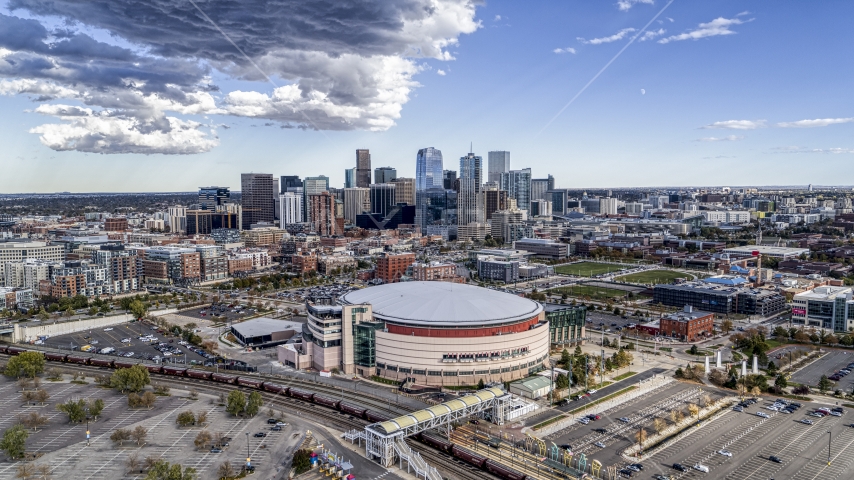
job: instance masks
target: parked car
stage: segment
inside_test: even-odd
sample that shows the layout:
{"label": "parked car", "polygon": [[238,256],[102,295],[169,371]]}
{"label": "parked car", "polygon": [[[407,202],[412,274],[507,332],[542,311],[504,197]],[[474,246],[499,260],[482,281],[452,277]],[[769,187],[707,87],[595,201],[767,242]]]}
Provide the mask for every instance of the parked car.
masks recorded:
{"label": "parked car", "polygon": [[709,473],[709,467],[702,464],[696,464],[692,467],[696,470],[705,473]]}
{"label": "parked car", "polygon": [[771,455],[773,456],[769,456],[769,460],[776,463],[782,463],[782,459],[778,458],[780,457],[775,456]]}
{"label": "parked car", "polygon": [[678,463],[674,463],[672,467],[673,468],[681,472],[686,472],[687,470],[687,468],[683,465]]}

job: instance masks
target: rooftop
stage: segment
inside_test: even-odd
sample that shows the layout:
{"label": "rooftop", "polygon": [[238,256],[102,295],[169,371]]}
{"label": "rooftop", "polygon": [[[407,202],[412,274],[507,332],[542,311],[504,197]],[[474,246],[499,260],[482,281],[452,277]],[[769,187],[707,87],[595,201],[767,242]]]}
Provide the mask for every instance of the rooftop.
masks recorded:
{"label": "rooftop", "polygon": [[796,248],[761,245],[746,245],[737,247],[727,248],[723,251],[726,253],[736,253],[749,255],[754,251],[758,251],[761,255],[788,256],[794,256],[803,253],[809,254],[809,248]]}
{"label": "rooftop", "polygon": [[519,388],[532,392],[539,390],[543,388],[547,388],[551,386],[551,381],[547,378],[540,376],[536,376],[536,377],[518,381],[513,383],[512,385],[515,385]]}
{"label": "rooftop", "polygon": [[851,295],[852,291],[851,287],[822,286],[797,294],[795,297],[800,300],[832,300],[839,296]]}
{"label": "rooftop", "polygon": [[341,301],[345,304],[371,304],[375,318],[398,323],[443,327],[475,326],[516,322],[530,319],[543,311],[543,307],[538,303],[523,297],[475,286],[445,282],[404,282],[377,286],[351,292],[342,296]]}
{"label": "rooftop", "polygon": [[238,332],[245,338],[268,335],[272,332],[286,331],[289,330],[301,331],[302,327],[301,323],[262,317],[258,318],[239,323],[233,324],[232,328]]}

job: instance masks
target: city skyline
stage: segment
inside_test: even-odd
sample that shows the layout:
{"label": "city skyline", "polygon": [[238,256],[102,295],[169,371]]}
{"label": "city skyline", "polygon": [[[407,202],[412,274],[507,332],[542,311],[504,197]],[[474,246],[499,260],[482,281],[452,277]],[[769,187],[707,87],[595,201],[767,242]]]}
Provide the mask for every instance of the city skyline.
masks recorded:
{"label": "city skyline", "polygon": [[[728,1],[702,5],[685,2],[542,3],[530,8],[504,1],[475,6],[464,2],[442,1],[432,20],[445,19],[444,29],[428,29],[417,39],[410,32],[428,19],[394,23],[403,13],[392,8],[381,10],[385,31],[366,29],[365,41],[347,43],[337,31],[299,42],[275,28],[273,38],[288,46],[280,48],[240,32],[230,32],[247,57],[242,57],[213,27],[195,24],[170,40],[151,39],[133,24],[133,15],[145,13],[137,4],[121,15],[94,2],[90,6],[58,1],[0,3],[0,19],[9,35],[1,36],[0,101],[4,111],[0,139],[5,147],[1,192],[192,191],[197,184],[233,184],[246,171],[305,176],[328,175],[332,185],[342,185],[356,148],[370,149],[373,165],[392,165],[401,177],[415,178],[416,152],[431,145],[453,160],[472,150],[480,156],[499,150],[513,151],[513,168],[531,168],[535,179],[554,174],[558,187],[573,188],[739,185],[835,185],[854,152],[846,62],[831,74],[827,67],[851,56],[851,35],[844,24],[854,5],[836,1],[813,5],[807,16],[795,5]],[[67,70],[26,70],[24,59],[60,62]],[[300,87],[326,101],[323,112],[308,105],[295,88]],[[146,87],[130,87],[113,77],[119,67]],[[316,62],[287,68],[287,61],[302,52]],[[186,26],[182,12],[169,12],[163,22]],[[301,106],[286,116],[274,96]],[[229,10],[206,12],[214,22],[229,20]],[[364,69],[350,78],[340,73],[350,63]],[[372,40],[382,33],[394,39],[385,47]],[[270,74],[271,85],[245,58]],[[58,36],[63,19],[76,26]],[[347,124],[338,113],[355,112]],[[362,27],[354,10],[351,27]],[[14,43],[26,32],[29,44]],[[824,167],[803,172],[804,164]],[[195,47],[195,58],[183,53]],[[317,10],[300,14],[323,16]],[[798,29],[785,28],[796,20]]]}

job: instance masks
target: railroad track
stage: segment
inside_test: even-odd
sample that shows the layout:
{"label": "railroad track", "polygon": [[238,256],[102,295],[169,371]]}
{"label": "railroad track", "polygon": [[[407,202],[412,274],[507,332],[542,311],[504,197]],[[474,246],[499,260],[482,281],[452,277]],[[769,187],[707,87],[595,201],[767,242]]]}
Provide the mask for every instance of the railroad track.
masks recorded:
{"label": "railroad track", "polygon": [[[239,385],[223,384],[204,380],[153,373],[151,377],[161,384],[173,385],[177,388],[197,390],[201,393],[216,394],[228,393],[236,389],[259,392],[265,400],[265,406],[285,407],[299,412],[302,417],[311,420],[317,420],[322,425],[337,428],[344,432],[354,429],[362,429],[371,422],[360,418],[348,416],[326,408],[318,408],[316,404],[308,403],[295,398]],[[408,443],[413,450],[418,452],[432,466],[438,469],[444,478],[467,480],[489,480],[498,478],[484,471],[474,472],[458,464],[454,458],[411,439]],[[101,374],[112,369],[107,367],[62,363],[64,370],[81,372],[90,375]],[[366,397],[360,397],[355,403],[365,406],[370,403],[373,409],[393,415],[409,412],[398,407],[387,408],[387,403],[371,401],[365,403]],[[306,388],[313,388],[317,384],[302,382],[293,382]],[[339,390],[329,388],[321,390],[326,394],[340,394]],[[277,379],[271,376],[271,380]]]}

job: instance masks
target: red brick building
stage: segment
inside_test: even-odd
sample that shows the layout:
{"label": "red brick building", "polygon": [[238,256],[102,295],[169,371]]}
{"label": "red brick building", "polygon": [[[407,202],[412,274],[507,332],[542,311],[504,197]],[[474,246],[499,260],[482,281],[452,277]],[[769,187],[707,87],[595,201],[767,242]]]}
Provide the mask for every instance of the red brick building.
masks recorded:
{"label": "red brick building", "polygon": [[127,218],[123,217],[114,217],[105,219],[104,224],[104,230],[108,232],[113,231],[121,232],[128,230],[128,222]]}
{"label": "red brick building", "polygon": [[401,277],[409,266],[415,262],[415,253],[403,253],[401,254],[386,254],[378,258],[376,269],[376,277],[386,283],[394,283],[399,282]]}
{"label": "red brick building", "polygon": [[684,310],[661,318],[660,321],[660,333],[661,335],[674,337],[684,341],[691,342],[697,341],[712,335],[714,328],[714,314],[709,312],[695,311],[690,306],[686,306]]}

